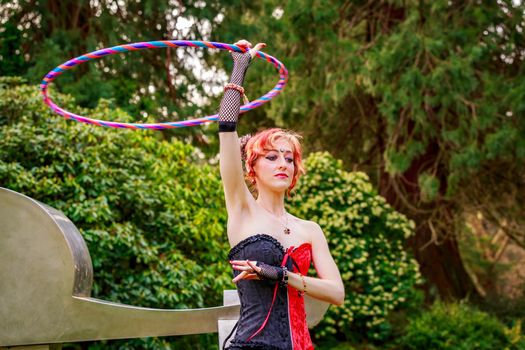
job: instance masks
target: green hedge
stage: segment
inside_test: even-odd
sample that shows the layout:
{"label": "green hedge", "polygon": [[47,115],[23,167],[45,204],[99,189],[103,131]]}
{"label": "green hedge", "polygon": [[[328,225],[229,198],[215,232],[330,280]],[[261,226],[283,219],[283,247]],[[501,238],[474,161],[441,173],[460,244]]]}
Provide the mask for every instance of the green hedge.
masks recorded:
{"label": "green hedge", "polygon": [[507,328],[495,317],[465,304],[447,304],[435,303],[430,310],[411,320],[406,329],[406,334],[400,340],[400,349],[413,350],[428,349],[451,350],[521,350],[525,349],[525,340],[521,333],[521,323],[517,323],[514,328]]}

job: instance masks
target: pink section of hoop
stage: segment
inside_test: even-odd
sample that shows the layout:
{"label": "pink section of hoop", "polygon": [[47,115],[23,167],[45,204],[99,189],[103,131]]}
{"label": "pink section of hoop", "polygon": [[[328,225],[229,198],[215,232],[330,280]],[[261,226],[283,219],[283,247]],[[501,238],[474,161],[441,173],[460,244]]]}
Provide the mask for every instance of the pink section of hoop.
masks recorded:
{"label": "pink section of hoop", "polygon": [[[181,121],[168,122],[164,123],[124,123],[107,121],[94,119],[78,115],[68,111],[56,105],[48,95],[47,91],[49,84],[64,72],[80,64],[109,55],[124,53],[130,51],[158,48],[177,47],[197,47],[210,48],[240,52],[245,52],[246,50],[238,46],[229,44],[215,42],[199,41],[174,40],[172,41],[157,41],[133,43],[121,45],[95,51],[72,59],[60,65],[46,74],[41,83],[40,87],[44,102],[55,112],[67,119],[72,119],[84,123],[115,128],[146,129],[153,129],[157,130],[171,128],[178,128],[198,125],[218,120],[218,114],[209,116]],[[272,56],[258,51],[255,56],[274,65],[279,73],[279,81],[268,93],[241,107],[240,113],[245,113],[250,110],[256,108],[269,101],[280,93],[288,81],[288,72],[283,64],[278,60]]]}

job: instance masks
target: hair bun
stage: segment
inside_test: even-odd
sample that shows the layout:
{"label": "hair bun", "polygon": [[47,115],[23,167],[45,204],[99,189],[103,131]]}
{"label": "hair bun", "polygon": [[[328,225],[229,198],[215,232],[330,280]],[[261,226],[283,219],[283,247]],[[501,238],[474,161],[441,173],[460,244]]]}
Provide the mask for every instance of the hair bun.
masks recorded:
{"label": "hair bun", "polygon": [[243,161],[246,161],[247,157],[246,146],[249,140],[250,140],[252,136],[251,134],[247,134],[239,138],[240,145],[241,157]]}

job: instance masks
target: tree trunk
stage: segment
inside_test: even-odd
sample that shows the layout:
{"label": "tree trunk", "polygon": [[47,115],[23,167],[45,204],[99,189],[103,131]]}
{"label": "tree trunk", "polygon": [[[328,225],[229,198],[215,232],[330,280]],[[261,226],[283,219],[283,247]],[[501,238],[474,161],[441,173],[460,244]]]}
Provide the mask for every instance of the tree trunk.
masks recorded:
{"label": "tree trunk", "polygon": [[429,301],[439,295],[442,299],[449,300],[469,298],[477,299],[479,295],[464,266],[459,252],[457,240],[451,235],[438,244],[434,243],[429,243],[432,239],[432,233],[428,224],[424,224],[419,226],[414,237],[408,241],[415,257],[420,265],[420,270],[426,281],[423,287],[426,293],[426,299]]}
{"label": "tree trunk", "polygon": [[[454,218],[454,209],[446,204],[438,201],[422,204],[420,200],[420,189],[418,183],[418,175],[426,170],[438,159],[439,149],[438,144],[430,144],[425,154],[413,160],[408,170],[397,178],[392,176],[382,169],[379,184],[379,191],[395,209],[405,214],[416,223],[415,235],[408,240],[408,244],[420,266],[420,271],[425,280],[423,287],[427,301],[431,301],[437,297],[447,300],[470,298],[475,300],[481,297],[466,270],[461,257],[455,233]],[[441,176],[439,169],[437,175],[441,182],[440,194],[446,193],[446,176]],[[438,232],[433,226],[432,221],[439,220],[439,227],[445,227],[447,232]],[[435,216],[439,212],[437,220]]]}

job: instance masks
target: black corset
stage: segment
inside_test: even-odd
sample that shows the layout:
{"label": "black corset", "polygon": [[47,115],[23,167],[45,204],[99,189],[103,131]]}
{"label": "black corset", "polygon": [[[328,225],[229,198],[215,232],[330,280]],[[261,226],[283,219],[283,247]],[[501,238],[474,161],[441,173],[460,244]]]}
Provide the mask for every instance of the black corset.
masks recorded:
{"label": "black corset", "polygon": [[[292,349],[288,315],[287,287],[278,285],[275,301],[272,306],[276,281],[256,280],[241,280],[236,283],[241,305],[240,316],[236,329],[236,334],[228,349]],[[228,256],[229,260],[248,260],[260,261],[270,265],[281,266],[285,251],[281,243],[271,236],[264,234],[258,234],[245,239],[232,248]],[[264,322],[271,306],[272,308],[269,318],[265,326],[249,343],[247,339],[258,330]],[[288,259],[287,266],[291,272],[291,259]],[[234,270],[234,276],[238,275],[241,271]]]}

